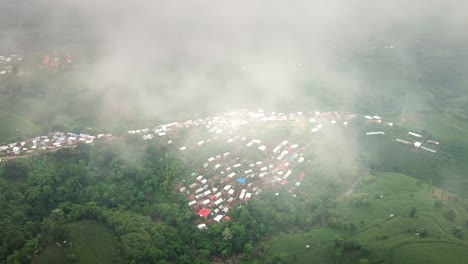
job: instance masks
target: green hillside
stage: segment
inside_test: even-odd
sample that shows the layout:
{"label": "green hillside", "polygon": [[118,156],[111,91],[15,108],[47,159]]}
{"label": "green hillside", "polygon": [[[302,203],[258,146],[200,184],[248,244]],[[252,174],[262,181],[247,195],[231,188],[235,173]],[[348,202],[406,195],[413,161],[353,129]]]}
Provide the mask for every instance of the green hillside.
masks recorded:
{"label": "green hillside", "polygon": [[[468,215],[465,209],[468,205],[466,200],[423,184],[414,179],[401,174],[391,173],[378,173],[375,182],[369,183],[364,183],[356,189],[354,193],[365,193],[368,197],[368,205],[357,207],[350,204],[350,197],[342,197],[336,207],[337,227],[327,227],[316,229],[300,234],[279,235],[267,243],[270,247],[268,251],[271,257],[282,255],[285,260],[291,263],[333,263],[337,257],[332,237],[337,236],[355,240],[360,244],[366,246],[369,252],[367,258],[373,263],[457,263],[455,262],[441,262],[437,260],[448,260],[465,259],[468,246],[468,239],[464,237],[456,237],[452,231],[454,225],[464,228]],[[458,213],[453,221],[447,219],[443,214],[452,208]],[[365,256],[356,256],[351,252],[343,258],[355,259],[341,263],[357,263],[357,258]],[[414,217],[408,216],[412,207],[417,208]],[[355,230],[345,230],[351,223],[356,226]],[[443,204],[440,209],[435,206],[435,201],[439,201]],[[416,259],[421,261],[431,259],[432,262],[411,262]],[[443,250],[449,246],[452,250]]]}

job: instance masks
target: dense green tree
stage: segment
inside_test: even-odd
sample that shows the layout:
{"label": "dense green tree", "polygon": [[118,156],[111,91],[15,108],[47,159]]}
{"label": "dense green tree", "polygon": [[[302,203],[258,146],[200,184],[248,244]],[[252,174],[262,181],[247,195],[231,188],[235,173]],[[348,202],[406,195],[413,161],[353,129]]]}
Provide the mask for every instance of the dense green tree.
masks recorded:
{"label": "dense green tree", "polygon": [[457,216],[457,213],[455,209],[451,208],[445,212],[444,215],[446,218],[452,221],[454,221]]}

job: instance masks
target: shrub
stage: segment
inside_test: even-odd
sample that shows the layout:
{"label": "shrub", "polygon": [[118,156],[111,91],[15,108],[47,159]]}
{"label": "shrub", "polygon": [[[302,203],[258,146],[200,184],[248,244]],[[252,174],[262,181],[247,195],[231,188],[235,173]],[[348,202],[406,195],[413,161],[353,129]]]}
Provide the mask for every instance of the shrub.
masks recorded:
{"label": "shrub", "polygon": [[410,217],[414,217],[416,213],[417,209],[414,207],[412,207],[409,214]]}
{"label": "shrub", "polygon": [[449,220],[454,221],[457,215],[457,213],[455,209],[452,208],[450,209],[444,213],[444,216]]}
{"label": "shrub", "polygon": [[368,194],[362,193],[358,194],[356,194],[352,195],[351,200],[351,205],[352,205],[356,207],[365,206],[369,205],[368,196]]}
{"label": "shrub", "polygon": [[455,225],[453,225],[452,228],[452,232],[454,236],[460,239],[464,238],[463,237],[463,231],[459,226]]}

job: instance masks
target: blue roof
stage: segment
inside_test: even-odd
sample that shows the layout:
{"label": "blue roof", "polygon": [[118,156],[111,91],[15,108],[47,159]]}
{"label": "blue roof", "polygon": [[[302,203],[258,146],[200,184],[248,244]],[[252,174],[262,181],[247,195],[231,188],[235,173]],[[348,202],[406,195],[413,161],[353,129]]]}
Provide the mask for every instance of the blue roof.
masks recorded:
{"label": "blue roof", "polygon": [[301,184],[301,182],[296,182],[295,186],[296,185],[298,188]]}
{"label": "blue roof", "polygon": [[238,182],[242,184],[243,184],[247,181],[246,180],[245,178],[238,178],[237,181]]}

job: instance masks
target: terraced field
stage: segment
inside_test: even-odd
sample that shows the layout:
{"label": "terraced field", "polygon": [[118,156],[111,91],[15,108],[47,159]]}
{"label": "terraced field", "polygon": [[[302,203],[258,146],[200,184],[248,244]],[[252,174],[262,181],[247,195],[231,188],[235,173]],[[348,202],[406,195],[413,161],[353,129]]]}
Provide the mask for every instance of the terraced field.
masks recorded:
{"label": "terraced field", "polygon": [[[451,195],[444,199],[442,208],[435,208],[434,203],[440,195],[432,195],[440,191],[428,185],[422,184],[416,180],[402,174],[394,173],[378,173],[376,181],[372,183],[364,183],[357,187],[356,193],[367,193],[369,198],[369,206],[354,207],[343,197],[336,207],[337,219],[346,223],[354,223],[357,227],[354,232],[340,230],[327,227],[316,229],[300,234],[287,234],[276,237],[267,243],[272,256],[283,253],[291,263],[324,263],[333,261],[334,251],[333,236],[344,236],[350,239],[356,239],[360,244],[368,246],[370,252],[368,259],[373,263],[460,263],[456,260],[466,259],[468,243],[467,238],[457,239],[452,233],[452,225],[463,227],[468,218],[468,214],[465,208],[468,203],[464,199]],[[457,210],[457,218],[453,221],[446,219],[443,214],[450,208]],[[408,215],[413,206],[418,210],[414,218]],[[423,229],[427,231],[427,237],[421,237],[418,233]]]}

